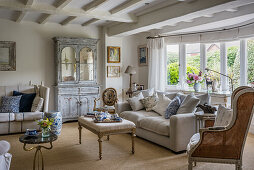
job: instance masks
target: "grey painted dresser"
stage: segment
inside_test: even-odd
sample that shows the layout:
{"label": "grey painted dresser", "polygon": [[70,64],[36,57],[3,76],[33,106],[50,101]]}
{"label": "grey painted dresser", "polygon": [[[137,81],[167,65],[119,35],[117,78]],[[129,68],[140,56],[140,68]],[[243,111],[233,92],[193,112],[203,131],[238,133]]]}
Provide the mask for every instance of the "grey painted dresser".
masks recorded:
{"label": "grey painted dresser", "polygon": [[55,37],[53,39],[55,43],[55,49],[56,71],[56,77],[55,96],[56,110],[61,112],[63,117],[63,121],[76,120],[80,116],[93,111],[94,101],[95,98],[98,98],[99,94],[99,86],[96,80],[97,51],[97,39],[81,38],[77,38]]}

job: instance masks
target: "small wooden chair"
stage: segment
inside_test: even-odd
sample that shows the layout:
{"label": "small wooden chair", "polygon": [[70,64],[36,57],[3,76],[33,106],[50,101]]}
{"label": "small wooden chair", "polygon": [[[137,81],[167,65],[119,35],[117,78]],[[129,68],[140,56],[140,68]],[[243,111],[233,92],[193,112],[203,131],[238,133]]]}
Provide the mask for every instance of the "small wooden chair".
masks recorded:
{"label": "small wooden chair", "polygon": [[118,100],[117,95],[117,93],[116,89],[112,88],[108,88],[104,90],[102,94],[103,107],[96,108],[96,102],[100,100],[100,98],[94,100],[94,107],[93,111],[99,111],[97,112],[104,111],[102,112],[108,111],[108,113],[113,113],[111,114],[115,113],[115,107],[114,107]]}
{"label": "small wooden chair", "polygon": [[[188,150],[188,163],[189,161],[188,169],[191,170],[193,166],[193,163],[196,164],[196,162],[203,162],[220,163],[235,164],[237,170],[242,170],[242,159],[243,151],[254,110],[254,89],[250,87],[238,87],[232,94],[231,101],[232,99],[233,117],[231,123],[225,127],[220,127],[208,128],[200,129],[200,137],[198,143]],[[194,136],[199,136],[196,133]]]}

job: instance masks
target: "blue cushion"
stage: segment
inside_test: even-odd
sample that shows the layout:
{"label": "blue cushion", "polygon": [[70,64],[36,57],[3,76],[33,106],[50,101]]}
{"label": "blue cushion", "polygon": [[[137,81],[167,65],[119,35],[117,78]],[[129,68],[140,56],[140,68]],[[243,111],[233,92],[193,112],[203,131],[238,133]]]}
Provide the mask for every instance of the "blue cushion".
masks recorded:
{"label": "blue cushion", "polygon": [[19,112],[20,101],[21,99],[21,95],[19,96],[3,96],[1,102],[0,112],[3,113],[15,113]]}
{"label": "blue cushion", "polygon": [[33,101],[36,95],[36,93],[32,93],[28,94],[15,91],[13,91],[13,96],[17,96],[21,95],[22,97],[21,96],[19,111],[22,112],[31,112],[31,109]]}
{"label": "blue cushion", "polygon": [[169,104],[166,110],[165,115],[165,119],[169,119],[172,115],[176,115],[177,112],[181,104],[181,101],[179,97],[177,95]]}

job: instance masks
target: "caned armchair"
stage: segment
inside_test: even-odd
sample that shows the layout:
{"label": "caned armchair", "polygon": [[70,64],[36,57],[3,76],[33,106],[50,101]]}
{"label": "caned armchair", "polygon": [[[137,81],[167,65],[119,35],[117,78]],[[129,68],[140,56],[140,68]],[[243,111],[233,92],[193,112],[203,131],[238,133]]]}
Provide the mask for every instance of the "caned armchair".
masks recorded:
{"label": "caned armchair", "polygon": [[101,99],[99,98],[94,100],[94,107],[93,111],[108,111],[110,113],[115,113],[115,104],[116,104],[118,100],[117,96],[117,92],[116,89],[112,88],[108,88],[104,90],[102,94],[103,107],[101,107],[97,108],[96,106],[97,104],[95,103]]}
{"label": "caned armchair", "polygon": [[[200,137],[198,143],[187,151],[188,153],[188,169],[191,170],[193,166],[193,163],[200,162],[224,163],[229,164],[235,164],[237,170],[242,170],[242,159],[243,151],[254,110],[254,89],[246,86],[237,88],[232,94],[231,101],[232,99],[233,117],[231,123],[225,127],[216,127],[200,129]],[[195,135],[198,136],[198,134]]]}

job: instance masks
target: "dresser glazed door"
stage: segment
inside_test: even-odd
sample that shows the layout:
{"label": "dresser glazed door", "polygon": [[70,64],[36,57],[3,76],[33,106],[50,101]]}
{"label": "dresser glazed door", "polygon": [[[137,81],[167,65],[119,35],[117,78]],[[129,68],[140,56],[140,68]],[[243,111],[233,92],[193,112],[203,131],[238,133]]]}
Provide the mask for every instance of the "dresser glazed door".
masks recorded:
{"label": "dresser glazed door", "polygon": [[59,99],[60,112],[62,113],[63,118],[76,118],[80,115],[78,113],[79,103],[79,97],[77,96],[60,96]]}

